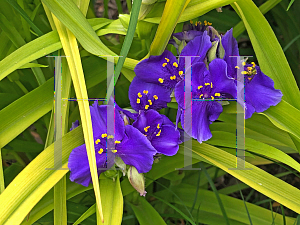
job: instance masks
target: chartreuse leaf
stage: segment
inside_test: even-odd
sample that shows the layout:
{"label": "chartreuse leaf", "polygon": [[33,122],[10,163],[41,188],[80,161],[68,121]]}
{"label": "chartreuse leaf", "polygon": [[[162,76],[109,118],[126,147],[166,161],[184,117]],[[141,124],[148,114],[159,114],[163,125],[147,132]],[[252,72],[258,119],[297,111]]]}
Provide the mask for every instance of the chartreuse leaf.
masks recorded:
{"label": "chartreuse leaf", "polygon": [[53,103],[53,77],[45,83],[12,103],[0,111],[0,116],[1,120],[0,127],[0,148],[4,147],[7,144],[34,122],[41,117],[51,110]]}
{"label": "chartreuse leaf", "polygon": [[[5,204],[1,204],[0,209],[0,224],[6,225],[9,224],[20,224],[30,211],[49,190],[69,171],[67,170],[60,170],[46,169],[49,168],[53,168],[54,162],[54,144],[52,144],[41,153],[28,165],[22,170],[15,179],[11,182],[0,196],[0,202],[5,202]],[[67,167],[67,162],[70,152],[76,147],[84,143],[81,126],[78,127],[67,134],[62,138],[62,149],[58,149],[62,151],[62,161],[63,167]],[[53,89],[53,82],[51,86]]]}
{"label": "chartreuse leaf", "polygon": [[122,220],[123,210],[123,197],[121,189],[119,177],[117,177],[115,181],[111,179],[102,179],[100,180],[101,200],[105,203],[105,207],[103,208],[104,218],[104,222],[103,224],[100,220],[100,224],[111,225],[116,225],[121,224]]}
{"label": "chartreuse leaf", "polygon": [[154,225],[152,224],[159,225],[166,225],[165,221],[162,218],[159,214],[145,198],[143,197],[138,196],[138,200],[134,203],[129,203],[135,214],[139,222],[139,224],[148,225]]}
{"label": "chartreuse leaf", "polygon": [[190,0],[168,0],[166,3],[163,14],[160,21],[155,37],[150,47],[150,55],[160,55],[165,49],[171,36],[180,16],[186,7]]}
{"label": "chartreuse leaf", "polygon": [[[262,14],[265,14],[273,8],[280,2],[283,0],[268,0],[259,7],[259,11],[260,10]],[[233,36],[237,38],[240,34],[242,34],[245,30],[246,29],[244,24],[243,21],[241,21],[236,25],[234,26],[233,31]]]}
{"label": "chartreuse leaf", "polygon": [[80,114],[83,130],[89,163],[93,185],[96,199],[97,206],[101,220],[103,221],[103,216],[99,185],[98,174],[97,170],[94,143],[90,110],[89,106],[89,102],[84,99],[88,99],[87,91],[82,67],[81,60],[77,43],[76,38],[54,15],[53,19],[62,43],[63,48],[66,55],[68,64],[74,87],[77,99],[82,99],[82,101],[78,101],[79,108]]}
{"label": "chartreuse leaf", "polygon": [[300,191],[296,188],[273,176],[249,163],[245,162],[245,168],[249,168],[252,170],[246,170],[230,169],[232,168],[236,168],[236,157],[220,149],[203,143],[201,144],[193,140],[193,152],[205,159],[211,163],[245,183],[256,190],[285,206],[298,213],[300,212],[300,207],[299,203],[300,199]]}
{"label": "chartreuse leaf", "polygon": [[[203,189],[199,189],[196,201],[196,206],[200,206],[199,210],[201,211],[198,222],[209,224],[216,224],[213,217],[220,218],[219,224],[224,224],[225,220],[222,216],[222,211],[221,211],[216,197],[214,192],[207,190]],[[228,218],[229,218],[230,224],[250,224],[245,206],[243,201],[239,199],[219,193],[220,198],[226,210]],[[173,197],[169,200],[171,203],[175,203],[179,205],[185,204],[184,205],[190,208],[192,207],[194,196],[190,193],[196,193],[197,190],[195,186],[190,185],[186,184],[182,184],[179,186],[174,186],[172,189],[181,200],[180,202],[177,198]],[[249,212],[251,218],[252,224],[266,225],[270,225],[272,221],[272,213],[271,211],[257,205],[246,202],[246,205]],[[277,212],[274,216],[274,225],[282,225],[282,215]],[[288,225],[293,225],[295,218],[286,217],[286,221]],[[163,197],[167,194],[167,190],[165,190],[154,193],[159,196]],[[206,213],[211,213],[215,215],[205,216]]]}
{"label": "chartreuse leaf", "polygon": [[0,166],[0,195],[1,195],[5,188],[4,179],[3,169],[2,156],[2,152],[0,147],[0,163],[1,161]]}
{"label": "chartreuse leaf", "polygon": [[[251,152],[252,152],[263,155],[272,159],[282,162],[300,172],[300,164],[298,163],[292,158],[288,155],[281,151],[273,147],[258,141],[246,137],[245,140],[245,149]],[[236,134],[234,134],[222,131],[212,131],[213,137],[209,140],[206,142],[212,145],[228,147],[235,148],[236,146]]]}
{"label": "chartreuse leaf", "polygon": [[87,218],[92,215],[96,212],[96,204],[95,204],[91,206],[85,213],[80,216],[81,217],[77,219],[73,225],[77,225],[79,224]]}
{"label": "chartreuse leaf", "polygon": [[240,16],[244,23],[248,33],[255,52],[263,72],[274,80],[275,87],[281,90],[283,94],[283,99],[296,108],[300,109],[300,93],[293,75],[285,56],[279,43],[272,29],[263,15],[256,6],[251,0],[245,0],[241,1],[238,1],[232,4],[232,5]]}
{"label": "chartreuse leaf", "polygon": [[[74,34],[84,49],[91,53],[95,55],[104,57],[108,56],[115,56],[116,54],[103,44],[100,40],[91,26],[76,5],[68,0],[55,1],[49,0],[41,0],[57,18]],[[128,58],[127,57],[124,63],[124,67],[133,70],[138,61]]]}

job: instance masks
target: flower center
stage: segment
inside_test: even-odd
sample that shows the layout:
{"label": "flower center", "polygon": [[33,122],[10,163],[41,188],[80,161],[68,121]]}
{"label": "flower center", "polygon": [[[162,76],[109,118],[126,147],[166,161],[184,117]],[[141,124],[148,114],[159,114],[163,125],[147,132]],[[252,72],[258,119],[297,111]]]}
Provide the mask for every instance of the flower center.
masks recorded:
{"label": "flower center", "polygon": [[137,101],[135,101],[139,104],[142,104],[146,110],[149,109],[150,105],[151,107],[155,101],[158,100],[158,96],[156,95],[151,96],[147,94],[149,93],[148,90],[143,90],[143,95],[140,91],[137,95],[138,95]]}

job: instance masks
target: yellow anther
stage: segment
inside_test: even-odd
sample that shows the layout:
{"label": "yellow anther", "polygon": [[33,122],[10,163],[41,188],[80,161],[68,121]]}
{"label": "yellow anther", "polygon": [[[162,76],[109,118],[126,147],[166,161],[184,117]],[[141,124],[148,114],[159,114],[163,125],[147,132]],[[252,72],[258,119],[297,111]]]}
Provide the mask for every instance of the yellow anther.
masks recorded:
{"label": "yellow anther", "polygon": [[203,23],[199,21],[198,20],[198,24],[201,25]]}
{"label": "yellow anther", "polygon": [[160,124],[157,124],[157,128],[159,129],[160,128]]}
{"label": "yellow anther", "polygon": [[160,78],[157,80],[161,83],[165,82],[164,81],[164,79]]}
{"label": "yellow anther", "polygon": [[149,107],[149,105],[145,105],[145,106],[146,111]]}
{"label": "yellow anther", "polygon": [[142,94],[140,92],[137,94],[140,99],[142,96]]}
{"label": "yellow anther", "polygon": [[205,83],[205,86],[212,85],[209,83]]}
{"label": "yellow anther", "polygon": [[100,141],[100,139],[97,139],[95,142],[95,144],[98,144]]}
{"label": "yellow anther", "polygon": [[248,74],[248,72],[246,71],[242,71],[241,74]]}
{"label": "yellow anther", "polygon": [[148,126],[143,129],[145,130],[143,131],[148,132],[148,129],[151,127],[149,126]]}
{"label": "yellow anther", "polygon": [[212,89],[213,87],[213,85],[211,81],[210,85]]}
{"label": "yellow anther", "polygon": [[167,58],[164,59],[168,62],[171,61]]}
{"label": "yellow anther", "polygon": [[250,77],[248,77],[249,82],[252,78]]}
{"label": "yellow anther", "polygon": [[159,130],[159,131],[156,135],[156,136],[160,136],[161,132],[161,130]]}
{"label": "yellow anther", "polygon": [[251,67],[247,67],[248,72],[249,71],[252,71],[253,68]]}
{"label": "yellow anther", "polygon": [[210,27],[212,24],[213,23],[207,22],[207,23]]}
{"label": "yellow anther", "polygon": [[195,25],[196,26],[197,26],[198,22],[196,20]]}
{"label": "yellow anther", "polygon": [[183,71],[179,71],[179,74],[180,76],[183,75]]}
{"label": "yellow anther", "polygon": [[97,152],[100,154],[104,153],[103,152],[103,148],[99,148],[101,149]]}
{"label": "yellow anther", "polygon": [[113,135],[109,135],[108,138],[109,139],[113,139],[115,137]]}
{"label": "yellow anther", "polygon": [[116,150],[112,150],[113,153],[116,153],[118,151]]}
{"label": "yellow anther", "polygon": [[204,94],[200,94],[199,98],[201,98],[203,95]]}
{"label": "yellow anther", "polygon": [[190,23],[193,24],[193,22],[194,21],[190,20]]}
{"label": "yellow anther", "polygon": [[147,95],[148,94],[148,90],[144,90],[143,93]]}
{"label": "yellow anther", "polygon": [[211,96],[211,99],[214,100],[214,98],[215,97]]}
{"label": "yellow anther", "polygon": [[168,63],[163,63],[162,65],[164,68],[167,64]]}
{"label": "yellow anther", "polygon": [[105,133],[100,136],[103,138],[107,137],[107,134]]}
{"label": "yellow anther", "polygon": [[239,66],[235,66],[235,68],[240,69]]}
{"label": "yellow anther", "polygon": [[147,136],[145,133],[144,136]]}
{"label": "yellow anther", "polygon": [[155,95],[152,97],[156,100],[159,98],[157,97],[159,96]]}
{"label": "yellow anther", "polygon": [[150,106],[151,104],[152,106],[152,101],[150,100],[148,100]]}
{"label": "yellow anther", "polygon": [[207,25],[207,21],[205,19],[204,24],[206,27]]}
{"label": "yellow anther", "polygon": [[171,81],[172,80],[175,80],[176,78],[176,76],[174,75],[172,76],[170,76]]}
{"label": "yellow anther", "polygon": [[220,93],[215,93],[215,96],[220,96]]}
{"label": "yellow anther", "polygon": [[120,141],[116,140],[115,143],[117,144],[122,143]]}
{"label": "yellow anther", "polygon": [[137,103],[139,104],[140,103],[140,99],[138,97],[137,99]]}
{"label": "yellow anther", "polygon": [[173,66],[177,68],[178,66],[179,65],[175,62],[174,61]]}
{"label": "yellow anther", "polygon": [[246,62],[243,62],[242,65],[245,66],[246,64]]}
{"label": "yellow anther", "polygon": [[253,62],[251,63],[253,68],[254,67],[257,65]]}
{"label": "yellow anther", "polygon": [[198,90],[202,88],[204,86],[199,85],[201,86],[198,86]]}

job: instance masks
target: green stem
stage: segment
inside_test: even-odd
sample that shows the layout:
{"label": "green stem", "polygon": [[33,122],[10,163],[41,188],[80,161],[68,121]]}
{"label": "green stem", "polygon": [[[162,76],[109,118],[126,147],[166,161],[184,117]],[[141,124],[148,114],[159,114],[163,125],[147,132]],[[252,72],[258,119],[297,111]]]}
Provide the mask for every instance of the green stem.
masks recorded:
{"label": "green stem", "polygon": [[15,82],[25,94],[29,93],[29,92],[23,84],[18,80],[16,81]]}
{"label": "green stem", "polygon": [[5,187],[4,180],[3,165],[2,158],[1,147],[0,149],[0,194],[4,191]]}

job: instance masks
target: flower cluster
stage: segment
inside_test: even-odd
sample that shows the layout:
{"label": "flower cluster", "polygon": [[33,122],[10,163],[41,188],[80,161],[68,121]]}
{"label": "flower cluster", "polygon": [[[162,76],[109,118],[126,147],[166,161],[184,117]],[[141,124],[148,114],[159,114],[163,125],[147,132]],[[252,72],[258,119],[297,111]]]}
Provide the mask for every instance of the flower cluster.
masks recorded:
{"label": "flower cluster", "polygon": [[[97,100],[90,106],[97,166],[99,174],[110,168],[114,167],[114,162],[121,168],[130,171],[128,176],[131,183],[136,179],[131,174],[148,172],[152,166],[155,155],[160,154],[171,156],[177,153],[181,139],[182,130],[177,127],[180,123],[185,132],[191,137],[197,139],[200,144],[212,137],[209,126],[212,122],[216,121],[223,110],[221,102],[227,99],[235,100],[245,108],[246,113],[245,118],[250,118],[254,112],[261,112],[277,104],[281,101],[282,94],[280,90],[274,89],[274,83],[271,78],[265,75],[255,63],[247,64],[243,62],[244,69],[239,67],[235,56],[239,56],[238,44],[232,34],[232,29],[220,36],[208,21],[204,21],[203,25],[199,22],[190,25],[190,30],[174,34],[170,43],[177,48],[179,59],[166,49],[160,56],[151,56],[137,64],[134,70],[136,75],[129,88],[129,97],[132,108],[137,112],[133,113],[120,108],[115,102],[115,107],[106,105],[98,105]],[[70,180],[86,186],[92,182],[90,174],[88,159],[85,144],[72,150],[69,158]],[[164,115],[157,111],[167,107],[167,103],[171,101],[171,96],[175,96],[178,106],[176,126]],[[115,124],[114,135],[107,135],[107,110],[114,110]],[[144,185],[143,177],[131,184],[143,195],[145,194],[144,188],[136,187],[137,183]],[[185,126],[184,122],[187,117],[187,111],[191,112],[190,118],[192,121],[191,126]],[[191,68],[185,68],[185,59],[188,55],[191,59]],[[113,162],[107,157],[110,152],[114,153]],[[186,95],[191,95],[191,103],[186,102]],[[186,78],[191,74],[190,83]],[[191,89],[191,94],[185,91]],[[237,76],[241,71],[243,75]],[[238,78],[243,76],[244,80]],[[187,84],[191,85],[188,89]]]}

